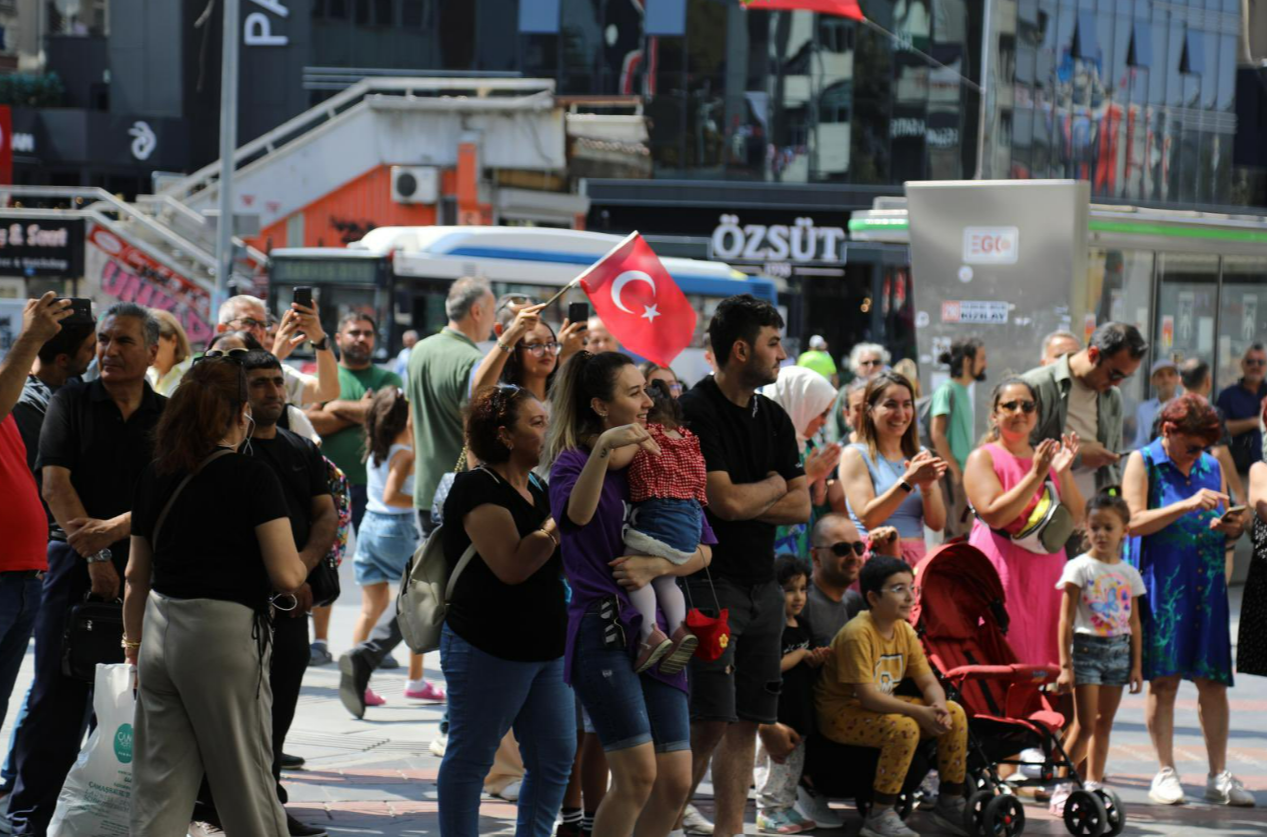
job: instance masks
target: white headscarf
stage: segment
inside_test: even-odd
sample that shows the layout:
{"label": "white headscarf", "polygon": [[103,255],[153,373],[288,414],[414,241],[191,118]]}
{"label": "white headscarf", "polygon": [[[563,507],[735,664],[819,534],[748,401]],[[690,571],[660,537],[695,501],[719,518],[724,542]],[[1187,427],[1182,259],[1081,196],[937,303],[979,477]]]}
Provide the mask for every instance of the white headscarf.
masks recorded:
{"label": "white headscarf", "polygon": [[806,367],[786,366],[780,368],[776,383],[761,387],[760,392],[780,405],[788,414],[794,426],[799,444],[803,448],[809,439],[803,433],[811,421],[825,412],[835,401],[837,394],[836,388],[819,373]]}

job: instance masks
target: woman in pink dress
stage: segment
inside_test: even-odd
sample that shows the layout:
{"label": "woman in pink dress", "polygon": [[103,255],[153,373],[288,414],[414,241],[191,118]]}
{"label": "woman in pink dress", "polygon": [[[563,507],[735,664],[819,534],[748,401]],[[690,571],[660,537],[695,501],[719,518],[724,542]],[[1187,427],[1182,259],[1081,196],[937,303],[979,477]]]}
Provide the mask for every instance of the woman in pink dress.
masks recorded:
{"label": "woman in pink dress", "polygon": [[1082,521],[1084,502],[1069,471],[1078,449],[1077,435],[1066,436],[1063,440],[1047,439],[1032,447],[1029,437],[1037,422],[1037,395],[1026,381],[1014,377],[1000,383],[992,394],[991,430],[986,442],[969,456],[965,471],[966,493],[977,515],[968,541],[987,555],[1001,576],[1010,623],[1007,639],[1022,664],[1058,665],[1058,629],[1061,595],[1056,587],[1066,561],[1064,548],[1053,554],[1031,551],[1013,541],[1003,530],[1027,514],[1049,480],[1078,525]]}

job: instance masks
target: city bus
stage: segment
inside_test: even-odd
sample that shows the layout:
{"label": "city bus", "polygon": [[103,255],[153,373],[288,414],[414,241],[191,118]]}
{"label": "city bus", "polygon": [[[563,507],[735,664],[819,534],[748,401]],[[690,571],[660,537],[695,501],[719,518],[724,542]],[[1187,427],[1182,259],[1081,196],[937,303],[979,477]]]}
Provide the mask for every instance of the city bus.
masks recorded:
{"label": "city bus", "polygon": [[[622,236],[582,231],[528,227],[431,226],[378,228],[344,248],[276,248],[269,255],[270,302],[276,312],[289,305],[295,286],[312,286],[328,331],[332,331],[340,316],[353,310],[372,314],[380,328],[376,359],[383,362],[400,350],[402,333],[413,328],[423,337],[436,332],[447,322],[443,307],[450,283],[464,275],[489,279],[495,295],[520,294],[546,301],[617,244]],[[668,257],[661,260],[698,314],[695,338],[673,366],[684,381],[693,382],[709,372],[704,353],[707,325],[719,301],[730,295],[748,293],[776,304],[778,288],[774,279],[744,274],[720,262]],[[569,303],[588,301],[580,288],[569,290],[543,314],[556,331],[563,320]]]}

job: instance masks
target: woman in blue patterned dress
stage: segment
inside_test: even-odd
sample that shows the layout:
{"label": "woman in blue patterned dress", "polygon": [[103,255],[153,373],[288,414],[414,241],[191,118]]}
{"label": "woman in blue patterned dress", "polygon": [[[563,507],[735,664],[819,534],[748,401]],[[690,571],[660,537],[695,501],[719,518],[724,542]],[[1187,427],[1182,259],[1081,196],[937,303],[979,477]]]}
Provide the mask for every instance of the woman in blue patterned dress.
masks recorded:
{"label": "woman in blue patterned dress", "polygon": [[1253,805],[1253,798],[1226,769],[1229,716],[1227,689],[1232,683],[1228,593],[1224,574],[1225,552],[1243,532],[1243,515],[1221,518],[1228,500],[1226,482],[1217,460],[1203,451],[1220,437],[1218,416],[1203,397],[1191,394],[1170,401],[1162,413],[1162,435],[1150,445],[1129,455],[1122,491],[1131,511],[1129,559],[1140,571],[1147,587],[1147,606],[1142,613],[1144,678],[1150,681],[1145,717],[1161,768],[1151,784],[1149,797],[1160,804],[1179,804],[1184,798],[1173,753],[1174,706],[1181,679],[1194,680],[1198,690],[1201,722],[1209,763],[1205,795],[1211,801],[1234,805]]}

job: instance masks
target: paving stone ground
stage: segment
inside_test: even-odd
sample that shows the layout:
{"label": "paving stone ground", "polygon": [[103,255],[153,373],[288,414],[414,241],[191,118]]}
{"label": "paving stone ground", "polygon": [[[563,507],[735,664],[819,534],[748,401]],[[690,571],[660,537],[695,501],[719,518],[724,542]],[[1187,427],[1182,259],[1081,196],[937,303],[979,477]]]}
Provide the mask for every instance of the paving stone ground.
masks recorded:
{"label": "paving stone ground", "polygon": [[[332,835],[433,835],[439,834],[436,785],[439,761],[427,748],[437,733],[443,706],[414,703],[403,698],[405,669],[376,673],[372,686],[389,700],[386,706],[370,709],[364,721],[351,718],[338,702],[336,666],[309,668],[287,751],[307,759],[306,769],[285,775],[291,799],[289,810],[301,819],[324,824]],[[1110,784],[1120,793],[1129,816],[1125,835],[1267,835],[1267,678],[1243,676],[1231,692],[1232,728],[1229,756],[1231,768],[1257,797],[1257,809],[1226,809],[1200,802],[1206,769],[1197,713],[1195,688],[1185,683],[1178,705],[1176,740],[1179,769],[1191,802],[1177,807],[1158,807],[1147,802],[1148,784],[1156,768],[1144,723],[1144,696],[1126,696],[1119,712],[1110,759]],[[359,604],[359,593],[346,562],[343,574],[344,600],[335,606],[331,634],[334,654],[346,649]],[[481,807],[481,835],[508,835],[514,832],[515,807],[488,797]],[[1065,835],[1063,823],[1048,815],[1044,805],[1026,802],[1027,835]],[[814,832],[829,837],[858,834],[862,822],[848,802],[833,803],[845,814],[845,829]],[[29,653],[11,703],[10,722],[31,676]],[[908,822],[923,835],[938,834],[938,828],[923,814],[916,812]],[[696,802],[705,813],[712,811],[712,788],[706,781]],[[438,657],[427,656],[427,677],[439,678]],[[747,832],[755,833],[755,811],[749,804]],[[1239,613],[1239,588],[1234,588],[1233,614]],[[0,742],[8,742],[8,726],[0,731]]]}

